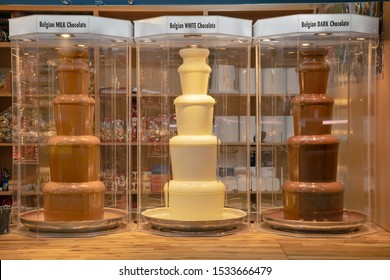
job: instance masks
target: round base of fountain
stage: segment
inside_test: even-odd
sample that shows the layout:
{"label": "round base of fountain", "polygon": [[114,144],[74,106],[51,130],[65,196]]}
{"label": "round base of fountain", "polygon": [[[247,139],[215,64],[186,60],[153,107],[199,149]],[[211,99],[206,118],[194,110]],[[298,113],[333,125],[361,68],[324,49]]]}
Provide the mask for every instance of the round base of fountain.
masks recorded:
{"label": "round base of fountain", "polygon": [[361,212],[356,211],[352,210],[344,209],[343,214],[342,220],[338,221],[320,221],[312,220],[314,221],[294,220],[284,218],[283,208],[274,208],[272,209],[268,209],[262,212],[262,218],[264,222],[268,224],[272,228],[278,230],[294,232],[309,233],[339,233],[354,232],[358,230],[362,226],[366,223],[367,219],[367,215]]}
{"label": "round base of fountain", "polygon": [[170,218],[170,209],[166,207],[159,208],[155,208],[146,210],[141,214],[151,230],[157,233],[166,233],[182,235],[220,235],[232,233],[240,229],[247,217],[247,213],[241,210],[232,208],[224,208],[222,218],[217,220],[179,220]]}

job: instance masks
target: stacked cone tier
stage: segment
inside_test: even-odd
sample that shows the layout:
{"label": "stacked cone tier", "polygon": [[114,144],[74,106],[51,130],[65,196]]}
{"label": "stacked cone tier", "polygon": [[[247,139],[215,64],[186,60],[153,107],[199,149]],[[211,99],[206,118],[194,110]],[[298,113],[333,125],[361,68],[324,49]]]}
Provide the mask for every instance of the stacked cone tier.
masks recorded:
{"label": "stacked cone tier", "polygon": [[52,137],[48,140],[51,181],[45,184],[43,188],[44,204],[44,218],[48,221],[71,221],[94,220],[102,219],[104,214],[104,204],[105,186],[100,180],[100,139],[93,135],[93,123],[95,100],[88,95],[89,72],[88,67],[88,50],[80,48],[67,48],[60,50],[61,62],[58,66],[59,94],[53,101],[55,123],[57,135]]}
{"label": "stacked cone tier", "polygon": [[212,135],[213,115],[215,100],[206,93],[211,69],[206,62],[209,53],[208,49],[193,47],[180,50],[180,55],[183,59],[183,63],[178,70],[180,76],[182,91],[182,95],[178,96],[174,101],[176,113],[178,135],[171,138],[169,143],[172,169],[172,179],[164,187],[166,202],[171,219],[190,221],[217,220],[223,218],[225,191],[225,185],[216,179],[217,150],[218,140],[216,136]]}
{"label": "stacked cone tier", "polygon": [[282,185],[283,195],[283,211],[285,219],[313,221],[337,221],[343,219],[343,213],[344,189],[342,184],[337,181],[337,172],[339,139],[331,134],[331,124],[334,100],[326,94],[330,67],[326,60],[327,49],[323,48],[301,50],[300,55],[300,63],[297,69],[299,76],[300,94],[292,99],[292,106],[294,125],[294,136],[288,139],[289,180]]}

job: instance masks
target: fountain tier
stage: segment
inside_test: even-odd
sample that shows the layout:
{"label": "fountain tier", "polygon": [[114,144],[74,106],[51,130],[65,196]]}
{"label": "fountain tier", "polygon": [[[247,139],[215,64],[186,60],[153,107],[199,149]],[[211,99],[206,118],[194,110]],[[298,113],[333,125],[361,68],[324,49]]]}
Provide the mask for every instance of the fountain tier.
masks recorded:
{"label": "fountain tier", "polygon": [[44,205],[45,213],[45,220],[50,221],[69,221],[92,220],[96,220],[101,219],[104,213],[105,189],[105,185],[100,181],[90,181],[92,182],[75,183],[53,182],[49,182],[44,185],[43,191],[45,195]]}
{"label": "fountain tier", "polygon": [[219,181],[182,181],[170,180],[164,187],[164,192],[167,199],[166,205],[169,205],[171,219],[184,220],[200,220],[204,221],[211,220],[218,220],[223,218],[225,187],[223,183]]}

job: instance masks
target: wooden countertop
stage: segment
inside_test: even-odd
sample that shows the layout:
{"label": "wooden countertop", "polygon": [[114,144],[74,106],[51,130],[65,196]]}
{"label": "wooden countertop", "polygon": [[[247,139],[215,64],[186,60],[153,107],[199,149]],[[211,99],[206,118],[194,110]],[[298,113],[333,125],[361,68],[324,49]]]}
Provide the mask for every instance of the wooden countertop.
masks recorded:
{"label": "wooden countertop", "polygon": [[35,259],[40,260],[45,259],[128,260],[193,259],[243,259],[254,260],[263,259],[272,260],[295,259],[313,259],[317,260],[326,259],[390,259],[390,233],[380,228],[376,227],[362,235],[356,234],[345,236],[336,235],[331,237],[302,237],[276,234],[269,231],[247,231],[221,237],[170,237],[157,235],[138,230],[115,232],[107,235],[79,238],[53,238],[29,237],[12,231],[8,234],[0,235],[0,259]]}

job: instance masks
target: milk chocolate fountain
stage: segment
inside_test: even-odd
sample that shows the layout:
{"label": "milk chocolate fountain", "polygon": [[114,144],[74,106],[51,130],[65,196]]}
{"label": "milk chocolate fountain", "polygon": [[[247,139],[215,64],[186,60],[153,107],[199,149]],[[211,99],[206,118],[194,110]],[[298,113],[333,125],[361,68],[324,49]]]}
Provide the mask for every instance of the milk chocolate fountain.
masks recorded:
{"label": "milk chocolate fountain", "polygon": [[343,201],[344,189],[342,184],[336,181],[337,177],[339,139],[331,134],[331,124],[334,99],[326,95],[329,69],[329,65],[325,58],[328,53],[327,49],[321,48],[315,49],[305,49],[300,52],[300,63],[297,69],[299,76],[300,94],[292,99],[292,107],[294,123],[294,136],[288,139],[288,150],[289,180],[282,185],[283,195],[283,211],[285,219],[312,221],[337,221],[343,219]]}
{"label": "milk chocolate fountain", "polygon": [[44,201],[44,218],[48,221],[74,221],[103,219],[104,210],[104,202],[105,186],[99,179],[100,161],[100,139],[93,135],[94,99],[88,96],[89,73],[88,66],[88,53],[86,49],[80,48],[68,48],[60,50],[61,62],[58,66],[59,94],[53,101],[55,122],[57,135],[48,139],[51,181],[44,185],[43,189]]}

